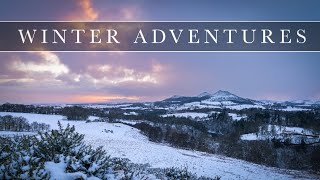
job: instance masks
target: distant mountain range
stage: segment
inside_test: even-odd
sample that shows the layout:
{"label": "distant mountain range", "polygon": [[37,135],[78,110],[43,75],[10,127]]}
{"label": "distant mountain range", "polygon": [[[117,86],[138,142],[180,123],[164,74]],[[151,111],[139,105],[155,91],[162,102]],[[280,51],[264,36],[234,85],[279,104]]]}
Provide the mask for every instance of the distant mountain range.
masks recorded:
{"label": "distant mountain range", "polygon": [[220,90],[214,93],[204,92],[196,96],[183,96],[175,95],[171,97],[155,103],[156,105],[161,106],[179,106],[185,105],[183,106],[189,105],[198,106],[204,108],[206,105],[210,108],[214,108],[214,106],[219,107],[235,108],[240,105],[247,108],[270,108],[268,107],[280,108],[282,109],[287,107],[294,108],[301,108],[320,107],[320,101],[301,100],[299,101],[281,101],[259,100],[255,100],[247,98],[240,97],[232,93],[222,90]]}
{"label": "distant mountain range", "polygon": [[254,104],[256,101],[249,99],[240,97],[227,91],[219,90],[218,92],[212,93],[204,92],[196,96],[181,96],[175,95],[171,97],[164,100],[162,101],[169,102],[177,102],[196,101],[201,101],[205,100],[207,102],[216,102],[231,101],[235,103],[248,104]]}
{"label": "distant mountain range", "polygon": [[[195,109],[218,109],[225,108],[234,110],[238,110],[254,108],[265,109],[274,109],[284,111],[304,111],[311,110],[316,108],[319,109],[320,107],[320,101],[305,100],[285,101],[258,100],[248,99],[250,98],[244,98],[224,90],[220,90],[214,93],[204,92],[199,94],[195,96],[187,96],[175,95],[169,98],[160,101],[152,102],[140,102],[106,103],[100,103],[78,104],[78,105],[87,107],[98,108],[110,108],[135,109],[141,109],[156,108],[171,110],[181,110],[183,111]],[[73,104],[65,104],[61,105],[52,105],[54,106],[61,107],[75,105]]]}

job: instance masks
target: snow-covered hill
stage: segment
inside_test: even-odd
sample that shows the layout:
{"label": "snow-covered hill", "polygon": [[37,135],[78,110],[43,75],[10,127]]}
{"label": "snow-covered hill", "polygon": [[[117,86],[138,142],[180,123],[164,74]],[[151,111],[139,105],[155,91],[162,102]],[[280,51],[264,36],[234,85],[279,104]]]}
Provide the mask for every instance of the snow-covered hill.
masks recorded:
{"label": "snow-covered hill", "polygon": [[201,109],[204,108],[225,108],[237,110],[255,108],[259,108],[263,109],[267,108],[280,110],[283,111],[304,111],[309,110],[313,108],[320,108],[320,102],[318,101],[303,100],[297,101],[289,101],[279,102],[275,101],[265,100],[260,101],[241,97],[227,91],[221,90],[213,93],[204,92],[196,96],[180,96],[176,95],[164,100],[154,103],[159,107],[167,107],[177,109],[188,109],[188,106],[192,105],[193,110],[195,108]]}
{"label": "snow-covered hill", "polygon": [[136,129],[126,125],[117,123],[111,123],[99,122],[87,123],[83,121],[65,121],[63,116],[55,115],[47,115],[24,113],[16,113],[0,112],[0,116],[9,115],[25,117],[29,122],[37,121],[38,122],[50,124],[51,128],[55,129],[58,128],[57,123],[59,119],[64,126],[68,123],[75,126],[77,131],[82,134],[85,134],[85,141],[94,147],[103,146],[107,153],[114,157],[122,157],[130,159],[134,163],[146,164],[147,163],[154,167],[170,167],[174,166],[179,167],[188,167],[188,170],[197,174],[212,177],[217,175],[222,177],[222,179],[296,179],[315,179],[317,178],[303,172],[287,170],[283,170],[276,168],[271,168],[231,158],[195,151],[186,150],[170,147],[164,144],[159,144],[148,141],[148,138],[143,135]]}
{"label": "snow-covered hill", "polygon": [[242,98],[227,91],[220,90],[216,92],[216,93],[211,94],[209,100],[214,101],[246,101],[246,99]]}

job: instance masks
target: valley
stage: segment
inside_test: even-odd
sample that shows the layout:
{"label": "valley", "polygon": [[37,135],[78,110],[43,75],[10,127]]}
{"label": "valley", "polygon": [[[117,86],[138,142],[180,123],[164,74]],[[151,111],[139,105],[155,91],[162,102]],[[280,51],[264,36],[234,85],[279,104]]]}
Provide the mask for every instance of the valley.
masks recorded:
{"label": "valley", "polygon": [[[192,97],[176,95],[161,101],[153,102],[107,104],[109,103],[89,104],[22,105],[6,103],[0,106],[0,117],[24,117],[30,124],[34,122],[48,124],[51,129],[58,129],[58,120],[63,126],[74,125],[77,132],[84,135],[84,142],[95,148],[101,146],[111,157],[129,159],[131,163],[139,164],[148,169],[166,168],[175,167],[187,170],[199,176],[226,179],[267,179],[271,177],[275,179],[318,179],[319,165],[318,156],[320,139],[319,135],[320,111],[320,103],[312,101],[278,102],[254,100],[240,97],[227,91],[220,91],[213,93],[203,93]],[[27,135],[34,135],[37,133],[22,131],[7,131],[2,128],[0,136]]]}

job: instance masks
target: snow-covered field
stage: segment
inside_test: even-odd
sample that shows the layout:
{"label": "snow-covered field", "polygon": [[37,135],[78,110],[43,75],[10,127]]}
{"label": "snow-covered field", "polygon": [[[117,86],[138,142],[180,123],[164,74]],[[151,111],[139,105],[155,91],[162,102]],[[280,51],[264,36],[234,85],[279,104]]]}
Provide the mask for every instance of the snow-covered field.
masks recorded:
{"label": "snow-covered field", "polygon": [[221,102],[215,101],[203,100],[205,101],[201,101],[201,103],[211,105],[217,106],[221,106],[222,105]]}
{"label": "snow-covered field", "polygon": [[308,111],[311,109],[307,109],[294,107],[289,106],[289,107],[284,108],[286,109],[280,109],[278,110],[287,111]]}
{"label": "snow-covered field", "polygon": [[119,109],[128,110],[145,110],[149,108],[145,108],[136,106],[134,107],[127,107],[121,108]]}
{"label": "snow-covered field", "polygon": [[133,104],[87,104],[89,105],[86,105],[83,107],[94,108],[100,109],[105,108],[118,108],[131,106]]}
{"label": "snow-covered field", "polygon": [[242,116],[238,114],[232,113],[228,113],[228,115],[232,117],[232,120],[237,121],[242,120],[240,119],[245,119],[248,117],[246,115],[242,115]]}
{"label": "snow-covered field", "polygon": [[266,108],[260,105],[254,105],[244,104],[242,105],[237,105],[227,106],[225,107],[230,109],[237,110],[248,109],[255,108],[259,108],[264,109]]}
{"label": "snow-covered field", "polygon": [[[148,163],[153,167],[170,167],[174,166],[179,167],[188,167],[188,170],[197,174],[212,177],[217,175],[222,177],[222,179],[285,179],[315,179],[318,177],[314,177],[304,172],[284,170],[262,166],[240,160],[225,157],[196,151],[177,149],[163,144],[159,144],[151,142],[136,129],[122,124],[116,124],[101,122],[86,123],[83,121],[68,121],[64,120],[60,122],[65,126],[68,123],[75,125],[76,129],[79,133],[85,134],[85,141],[95,147],[102,146],[112,157],[121,157],[130,159],[133,163],[139,163],[143,164]],[[57,128],[57,121],[65,118],[63,116],[55,115],[46,115],[23,113],[16,113],[0,112],[0,116],[9,115],[25,117],[30,122],[36,121],[38,122],[50,124],[50,128]]]}
{"label": "snow-covered field", "polygon": [[195,109],[202,109],[206,108],[217,109],[221,109],[220,105],[222,104],[218,103],[217,105],[212,104],[208,104],[200,102],[192,102],[190,103],[186,103],[182,105],[175,107],[171,107],[170,109],[180,110]]}
{"label": "snow-covered field", "polygon": [[290,137],[292,143],[293,143],[297,144],[301,142],[301,139],[304,139],[305,142],[312,143],[318,141],[319,141],[320,138],[318,133],[312,132],[311,130],[299,127],[277,126],[279,125],[269,125],[265,126],[259,127],[259,132],[246,134],[241,135],[241,140],[249,140],[247,141],[254,140],[261,140],[272,139],[273,137],[277,139],[284,139]]}

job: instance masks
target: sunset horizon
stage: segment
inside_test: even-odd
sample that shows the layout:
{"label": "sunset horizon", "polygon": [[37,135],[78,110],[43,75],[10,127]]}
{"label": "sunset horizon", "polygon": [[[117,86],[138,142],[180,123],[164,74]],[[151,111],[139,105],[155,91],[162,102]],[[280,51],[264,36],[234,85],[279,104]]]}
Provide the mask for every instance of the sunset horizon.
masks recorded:
{"label": "sunset horizon", "polygon": [[92,180],[237,180],[241,179],[254,180],[320,180],[320,1],[278,0],[263,1],[251,0],[160,0],[120,0],[97,1],[91,0],[2,0],[0,9],[0,179]]}
{"label": "sunset horizon", "polygon": [[[263,52],[215,52],[211,53],[189,52],[150,52],[146,53],[136,52],[59,52],[0,52],[1,64],[0,71],[0,102],[25,103],[37,102],[42,103],[64,102],[77,103],[90,103],[106,101],[156,101],[175,95],[192,96],[207,91],[227,90],[242,97],[254,99],[266,99],[278,101],[293,100],[320,100],[320,85],[317,77],[320,77],[318,54],[310,52],[283,52],[279,53]],[[236,7],[230,9],[239,15],[234,17],[218,8],[226,4],[207,1],[197,4],[172,2],[170,6],[161,3],[156,6],[149,2],[131,3],[120,2],[109,4],[105,2],[86,1],[72,1],[64,2],[64,7],[54,8],[60,3],[50,2],[32,4],[26,2],[22,9],[14,5],[14,1],[2,3],[0,16],[2,21],[93,21],[154,21],[165,20],[170,21],[185,20],[217,21],[231,20],[236,21],[247,20],[281,20],[285,21],[298,20],[314,20],[319,19],[319,14],[305,13],[297,13],[290,9],[284,10],[278,6],[273,6],[268,3],[250,3],[245,5],[235,1]],[[294,5],[301,8],[301,12],[308,11],[316,6],[309,3],[304,6]],[[194,8],[201,8],[205,10],[191,16],[187,13]],[[162,7],[167,13],[159,13]],[[205,11],[211,6],[215,10]],[[12,11],[4,10],[10,7]],[[279,3],[285,5],[285,1]],[[269,13],[270,9],[274,13]]]}

